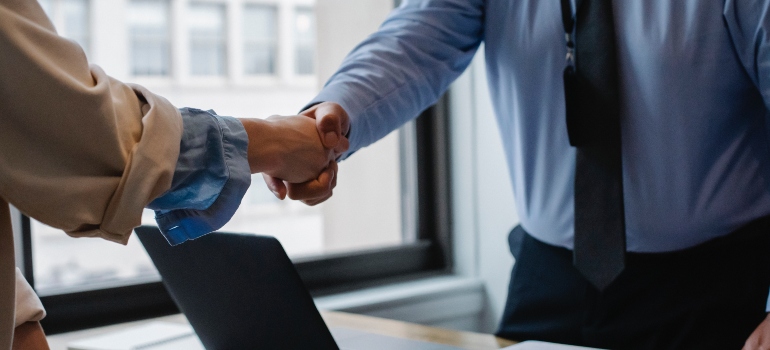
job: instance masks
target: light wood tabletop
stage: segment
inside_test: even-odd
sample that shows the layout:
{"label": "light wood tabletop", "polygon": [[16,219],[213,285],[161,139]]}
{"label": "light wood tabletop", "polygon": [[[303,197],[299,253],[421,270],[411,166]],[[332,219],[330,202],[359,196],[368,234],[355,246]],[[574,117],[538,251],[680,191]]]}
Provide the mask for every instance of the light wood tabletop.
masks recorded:
{"label": "light wood tabletop", "polygon": [[[494,335],[470,332],[458,331],[381,318],[341,312],[321,311],[322,315],[329,328],[342,327],[398,338],[418,340],[455,346],[463,349],[476,350],[486,350],[499,349],[516,343],[515,342],[496,337]],[[48,340],[51,350],[66,350],[69,342],[102,335],[155,321],[160,321],[176,323],[188,323],[183,314],[169,316],[73,332],[48,336]]]}
{"label": "light wood tabletop", "polygon": [[487,334],[452,330],[381,318],[341,312],[323,311],[321,313],[328,327],[345,327],[377,334],[395,337],[450,345],[465,349],[479,350],[500,349],[515,344],[515,342]]}

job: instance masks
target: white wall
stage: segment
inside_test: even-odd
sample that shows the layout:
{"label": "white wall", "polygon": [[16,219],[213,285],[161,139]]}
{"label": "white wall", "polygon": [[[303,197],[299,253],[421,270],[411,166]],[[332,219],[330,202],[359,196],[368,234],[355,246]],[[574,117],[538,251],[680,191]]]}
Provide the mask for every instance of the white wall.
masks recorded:
{"label": "white wall", "polygon": [[478,330],[488,332],[495,330],[505,303],[510,270],[513,260],[507,247],[507,235],[511,228],[518,223],[508,171],[499,133],[489,97],[482,47],[468,70],[455,82],[450,91],[450,121],[452,143],[453,239],[456,269],[459,275],[480,278],[485,286],[486,303]]}
{"label": "white wall", "polygon": [[[401,243],[401,183],[398,175],[400,166],[398,133],[394,132],[378,142],[357,152],[354,156],[339,164],[339,172],[338,185],[332,198],[321,206],[325,214],[324,231],[334,233],[323,236],[328,250],[334,250],[339,247],[353,249],[362,246],[372,246],[372,237],[377,237],[379,245],[396,244]],[[317,42],[319,83],[323,84],[337,69],[347,54],[360,42],[379,27],[393,7],[393,0],[316,0],[316,14],[319,37]],[[364,199],[381,203],[378,205],[361,205]],[[335,213],[345,213],[345,215],[332,215]],[[363,235],[361,228],[366,228]]]}

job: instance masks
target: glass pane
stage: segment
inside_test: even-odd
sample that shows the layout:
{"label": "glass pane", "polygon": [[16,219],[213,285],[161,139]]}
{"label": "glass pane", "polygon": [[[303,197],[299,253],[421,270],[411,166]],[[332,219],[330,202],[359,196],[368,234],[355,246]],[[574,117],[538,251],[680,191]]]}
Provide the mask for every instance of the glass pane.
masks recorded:
{"label": "glass pane", "polygon": [[276,25],[277,13],[277,8],[273,6],[261,5],[246,5],[244,8],[243,29],[244,49],[244,67],[245,73],[250,75],[259,74],[275,74],[275,63],[277,52],[277,29]]}
{"label": "glass pane", "polygon": [[188,26],[190,42],[190,52],[191,74],[196,75],[224,75],[226,70],[226,46],[225,9],[224,5],[209,3],[194,3],[190,5],[186,18]]}
{"label": "glass pane", "polygon": [[307,75],[315,73],[315,19],[314,12],[312,8],[301,7],[296,9],[295,18],[295,36],[296,48],[295,52],[296,58],[296,73],[300,75]]}
{"label": "glass pane", "polygon": [[89,4],[88,0],[39,0],[41,6],[56,28],[59,35],[75,41],[81,46],[86,54],[90,54],[90,32],[89,9]]}
{"label": "glass pane", "polygon": [[[120,1],[106,1],[90,9],[92,17],[105,19],[94,22],[94,31],[115,31],[115,24],[123,24],[128,40],[94,44],[93,50],[99,52],[98,58],[112,61],[92,63],[123,69],[138,75],[167,75],[175,84],[147,82],[144,86],[168,99],[176,106],[212,109],[222,115],[265,118],[273,114],[294,115],[317,94],[326,77],[317,75],[319,71],[332,72],[344,55],[379,25],[373,22],[367,27],[342,27],[338,25],[342,18],[316,17],[314,7],[285,7],[280,0],[260,0],[258,5],[240,0],[223,0],[216,3],[193,3],[179,12],[170,0],[128,0],[122,6]],[[401,203],[408,202],[414,191],[403,190],[414,185],[412,177],[404,175],[403,158],[399,156],[401,133],[394,133],[340,164],[338,183],[331,200],[311,208],[299,202],[277,200],[265,185],[261,175],[254,175],[252,184],[236,214],[222,230],[276,236],[292,258],[398,245],[412,242],[415,236],[411,228],[417,223]],[[73,289],[91,289],[157,279],[157,274],[137,239],[132,236],[127,247],[95,238],[73,239],[62,232],[33,221],[33,264],[38,291],[47,295],[67,292]],[[244,67],[233,75],[272,74],[269,85],[243,85],[228,81],[227,87],[185,84],[169,73],[172,66],[189,63],[192,71],[204,75],[226,76],[226,6],[233,6],[230,13],[241,20],[242,26],[234,29],[243,36],[244,53]],[[280,62],[280,52],[298,52],[299,47],[303,48],[302,70],[298,61]],[[300,82],[277,74],[279,64],[306,75]],[[192,44],[189,50],[176,56],[168,54],[180,39]],[[181,21],[184,36],[178,37],[172,28],[173,18]],[[333,52],[326,46],[316,48],[316,36],[336,45]],[[146,210],[141,222],[154,225],[153,213]],[[344,6],[345,2],[329,0],[323,6]],[[372,8],[388,9],[393,0],[379,0],[385,5]],[[342,12],[328,7],[323,13],[336,14]],[[50,0],[55,10],[62,0]],[[279,15],[285,9],[291,13]]]}
{"label": "glass pane", "polygon": [[155,76],[164,76],[170,74],[170,50],[168,1],[162,0],[132,0],[129,5],[127,20],[129,28],[131,55],[131,70],[134,75]]}
{"label": "glass pane", "polygon": [[88,0],[61,0],[60,8],[62,12],[63,23],[58,26],[59,33],[64,36],[76,41],[83,49],[87,53],[89,53],[90,45],[89,21]]}
{"label": "glass pane", "polygon": [[145,281],[158,279],[158,274],[154,266],[137,239],[132,236],[127,247],[100,239],[87,238],[73,239],[61,231],[32,220],[32,235],[35,287],[42,295],[102,287],[108,287],[125,283],[129,281]]}

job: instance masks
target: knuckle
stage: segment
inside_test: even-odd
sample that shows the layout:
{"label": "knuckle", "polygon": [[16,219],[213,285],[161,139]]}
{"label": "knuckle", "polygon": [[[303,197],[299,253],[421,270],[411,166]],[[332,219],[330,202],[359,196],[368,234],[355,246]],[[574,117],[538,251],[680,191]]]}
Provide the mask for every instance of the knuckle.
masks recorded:
{"label": "knuckle", "polygon": [[287,197],[292,200],[299,200],[304,199],[306,198],[302,192],[293,186],[289,186],[288,189],[287,193]]}

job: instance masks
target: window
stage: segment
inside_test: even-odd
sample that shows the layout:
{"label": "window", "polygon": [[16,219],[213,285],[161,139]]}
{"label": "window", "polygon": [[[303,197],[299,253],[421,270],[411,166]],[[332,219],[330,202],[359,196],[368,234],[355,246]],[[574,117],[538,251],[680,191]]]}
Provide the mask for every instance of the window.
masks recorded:
{"label": "window", "polygon": [[[127,0],[123,2],[104,2],[92,9],[94,16],[124,16],[96,22],[101,25],[125,24],[125,37],[99,41],[92,48],[99,60],[94,63],[135,76],[164,76],[168,78],[143,81],[143,85],[167,98],[175,105],[212,109],[220,114],[244,117],[266,117],[274,114],[293,115],[317,94],[321,85],[339,64],[341,59],[385,18],[393,0],[384,0],[371,14],[346,21],[337,17],[347,2],[332,0],[316,3],[312,0]],[[267,189],[260,174],[255,176],[238,212],[221,231],[272,235],[280,240],[313,294],[377,283],[396,277],[444,271],[447,267],[446,231],[447,189],[441,110],[433,108],[416,123],[394,133],[340,164],[338,184],[333,199],[312,208],[298,202],[277,200]],[[38,291],[48,312],[43,327],[50,333],[174,312],[174,305],[159,282],[158,274],[136,238],[130,239],[127,247],[98,239],[73,239],[58,230],[29,219],[24,226],[26,274]],[[217,76],[215,83],[188,84],[188,77]],[[141,221],[154,226],[153,213],[146,210]],[[243,79],[269,75],[270,79]],[[108,28],[93,28],[100,33]]]}
{"label": "window", "polygon": [[170,75],[170,40],[169,17],[169,3],[165,0],[133,0],[128,4],[129,8],[127,18],[130,40],[131,62],[131,71],[134,76],[165,76]]}
{"label": "window", "polygon": [[278,51],[277,38],[277,8],[274,6],[251,4],[246,4],[243,12],[244,68],[244,72],[248,75],[272,75],[276,73],[276,63]]}
{"label": "window", "polygon": [[225,8],[224,4],[208,3],[192,3],[186,15],[187,27],[189,31],[190,47],[191,74],[201,76],[220,76],[225,75],[227,65],[226,61],[227,54]]}
{"label": "window", "polygon": [[307,75],[315,73],[315,17],[312,8],[303,7],[296,8],[294,28],[295,32],[295,39],[296,47],[295,51],[296,59],[296,74],[301,75]]}
{"label": "window", "polygon": [[40,0],[40,4],[57,29],[58,33],[63,36],[73,40],[81,46],[87,55],[90,51],[89,0]]}

